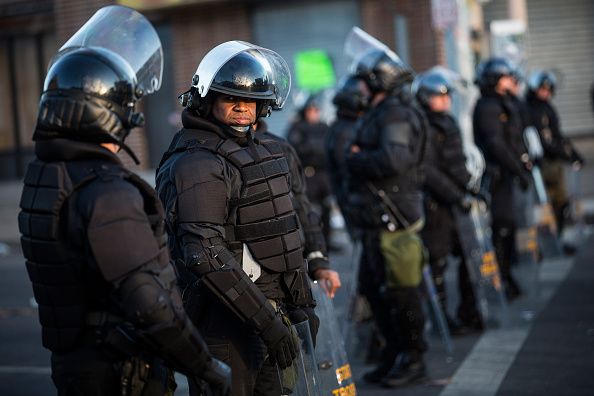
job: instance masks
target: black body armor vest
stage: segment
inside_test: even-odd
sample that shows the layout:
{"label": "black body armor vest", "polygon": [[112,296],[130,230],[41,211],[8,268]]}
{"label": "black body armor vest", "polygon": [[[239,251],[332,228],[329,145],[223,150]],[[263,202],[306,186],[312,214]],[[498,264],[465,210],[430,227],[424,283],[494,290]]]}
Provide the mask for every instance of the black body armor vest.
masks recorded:
{"label": "black body armor vest", "polygon": [[262,139],[255,142],[248,138],[248,146],[243,146],[214,132],[194,129],[185,129],[171,151],[165,154],[162,163],[175,152],[198,150],[207,150],[223,157],[240,172],[242,183],[240,196],[232,199],[230,203],[229,214],[225,228],[227,238],[226,242],[236,253],[242,249],[242,242],[248,246],[255,260],[268,271],[274,273],[282,273],[299,269],[303,264],[302,240],[298,228],[298,221],[290,195],[289,168],[280,143],[270,139]]}
{"label": "black body armor vest", "polygon": [[[32,283],[35,298],[39,306],[39,317],[42,328],[43,346],[57,353],[66,352],[78,346],[90,312],[107,312],[120,317],[119,309],[109,300],[110,286],[101,276],[93,259],[86,239],[85,228],[76,205],[77,192],[97,179],[122,178],[131,183],[141,192],[145,202],[145,209],[158,244],[164,254],[159,256],[167,260],[163,223],[163,211],[151,187],[137,176],[116,165],[105,162],[91,161],[47,162],[36,160],[29,165],[24,181],[25,185],[20,202],[19,227],[21,234],[21,243],[29,277]],[[124,273],[132,270],[140,263],[130,263],[130,269],[121,269]],[[116,234],[113,244],[118,243]]]}

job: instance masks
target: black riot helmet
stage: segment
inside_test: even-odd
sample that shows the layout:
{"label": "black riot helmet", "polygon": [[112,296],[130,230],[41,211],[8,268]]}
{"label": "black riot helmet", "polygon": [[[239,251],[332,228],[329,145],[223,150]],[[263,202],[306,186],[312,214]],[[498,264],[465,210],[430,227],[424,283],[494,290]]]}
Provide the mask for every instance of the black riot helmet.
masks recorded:
{"label": "black riot helmet", "polygon": [[281,110],[290,90],[291,80],[288,66],[282,57],[275,52],[246,42],[238,41],[230,41],[221,44],[211,50],[200,63],[193,77],[191,89],[179,96],[180,103],[184,106],[197,111],[203,116],[210,114],[210,106],[214,96],[209,93],[212,91],[217,93],[258,100],[258,116],[267,116],[271,110]]}
{"label": "black riot helmet", "polygon": [[341,81],[338,86],[337,91],[333,99],[333,103],[337,106],[339,110],[343,109],[354,112],[358,112],[365,111],[369,105],[369,94],[363,90],[361,86],[362,82],[362,79],[353,75],[350,75]]}
{"label": "black riot helmet", "polygon": [[372,93],[385,92],[391,92],[412,81],[414,77],[414,71],[407,65],[395,54],[391,51],[376,49],[371,49],[354,62],[352,69],[353,74],[366,82]]}
{"label": "black riot helmet", "polygon": [[494,88],[497,84],[500,78],[506,76],[510,76],[518,79],[518,68],[510,61],[504,58],[498,57],[492,57],[477,66],[475,83],[482,89]]}
{"label": "black riot helmet", "polygon": [[52,139],[57,137],[97,143],[115,143],[125,150],[138,163],[137,157],[123,142],[131,129],[144,123],[143,114],[135,111],[135,104],[142,96],[156,92],[160,88],[163,65],[162,48],[158,35],[148,20],[135,10],[120,6],[108,6],[97,11],[60,49],[53,59],[46,76],[40,103],[36,130],[34,140]]}
{"label": "black riot helmet", "polygon": [[43,93],[40,101],[38,119],[38,128],[34,140],[55,137],[64,137],[69,139],[102,143],[115,143],[130,151],[123,143],[131,128],[144,124],[142,113],[135,112],[135,104],[143,93],[137,88],[135,74],[128,64],[115,53],[101,48],[80,48],[63,55],[50,67],[45,80]]}
{"label": "black riot helmet", "polygon": [[536,92],[539,88],[546,87],[554,94],[557,83],[556,77],[551,71],[543,70],[538,70],[531,73],[528,80],[528,87],[531,92]]}
{"label": "black riot helmet", "polygon": [[414,81],[412,87],[412,91],[419,103],[423,106],[428,106],[429,100],[432,96],[441,95],[451,95],[455,90],[454,85],[449,77],[444,73],[437,70],[430,70],[417,76]]}

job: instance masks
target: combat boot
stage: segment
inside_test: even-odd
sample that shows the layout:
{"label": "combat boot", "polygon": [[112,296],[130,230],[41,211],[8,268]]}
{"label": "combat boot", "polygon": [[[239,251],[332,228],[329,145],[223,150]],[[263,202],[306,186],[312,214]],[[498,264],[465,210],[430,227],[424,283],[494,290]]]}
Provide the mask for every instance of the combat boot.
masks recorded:
{"label": "combat boot", "polygon": [[390,371],[381,381],[382,385],[385,387],[392,388],[404,386],[410,384],[424,381],[426,378],[426,368],[421,353],[414,351],[407,351],[409,352],[399,354],[394,365]]}

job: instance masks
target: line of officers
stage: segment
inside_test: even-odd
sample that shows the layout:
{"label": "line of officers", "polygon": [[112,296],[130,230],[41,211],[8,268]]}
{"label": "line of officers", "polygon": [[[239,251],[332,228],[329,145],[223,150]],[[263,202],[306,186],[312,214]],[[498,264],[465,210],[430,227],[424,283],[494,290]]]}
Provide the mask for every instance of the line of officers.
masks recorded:
{"label": "line of officers", "polygon": [[[125,140],[131,129],[144,123],[137,101],[159,90],[163,63],[161,45],[153,26],[135,11],[118,5],[100,9],[59,51],[46,74],[34,135],[36,159],[27,168],[20,205],[19,222],[22,248],[39,311],[43,346],[51,351],[52,378],[59,395],[171,395],[175,388],[173,369],[187,376],[191,395],[280,395],[285,371],[292,367],[301,347],[289,325],[308,321],[314,343],[319,323],[310,286],[310,277],[325,285],[332,296],[341,283],[337,273],[330,268],[320,221],[307,199],[300,164],[290,144],[268,132],[262,118],[282,108],[291,87],[288,64],[273,51],[241,41],[224,42],[211,50],[200,62],[188,90],[180,95],[183,128],[175,135],[156,172],[156,190],[123,166],[116,153],[121,149],[136,158]],[[418,86],[419,108],[408,93],[413,71],[390,52],[370,51],[357,60],[354,74],[338,93],[339,118],[333,128],[338,177],[333,179],[333,188],[350,227],[364,243],[359,289],[368,298],[387,345],[380,366],[365,379],[395,387],[424,377],[424,319],[415,285],[386,288],[380,235],[383,230],[420,229],[422,222],[437,281],[443,274],[443,259],[455,239],[448,216],[451,204],[467,208],[461,136],[449,112],[449,84],[437,81]],[[517,179],[527,189],[529,164],[518,136],[523,118],[503,82],[513,78],[514,69],[501,59],[487,62],[480,76],[484,91],[475,114],[475,136],[495,174],[491,189],[495,228],[505,285],[518,293],[509,269],[509,242],[514,220],[499,216],[495,210],[509,184]],[[467,305],[458,315],[465,325],[478,326],[475,305]],[[378,190],[401,211],[398,218],[389,217],[376,196]],[[561,139],[551,118],[549,126],[554,139]],[[424,196],[423,179],[434,190]]]}
{"label": "line of officers", "polygon": [[[521,214],[514,211],[513,201],[519,198],[514,190],[526,192],[533,185],[532,166],[542,167],[545,186],[553,207],[559,234],[568,215],[569,201],[564,182],[564,164],[580,170],[584,161],[568,140],[562,136],[558,116],[551,102],[556,86],[556,78],[551,71],[536,71],[529,76],[525,98],[521,92],[522,76],[518,67],[507,59],[494,57],[478,65],[475,82],[481,92],[472,114],[474,141],[486,159],[486,170],[478,184],[469,167],[463,137],[452,111],[452,93],[461,86],[459,75],[438,66],[413,78],[413,71],[396,57],[377,51],[375,61],[358,63],[353,73],[342,81],[333,100],[337,108],[336,119],[328,128],[321,122],[315,98],[306,102],[298,120],[288,129],[288,139],[295,147],[302,160],[311,200],[325,212],[329,211],[329,195],[333,194],[344,217],[347,229],[353,240],[361,242],[363,247],[359,273],[359,291],[368,301],[384,345],[378,366],[362,377],[366,382],[395,387],[423,380],[427,374],[422,356],[427,349],[423,334],[425,320],[418,291],[420,278],[411,282],[409,273],[413,268],[401,270],[395,282],[390,282],[390,249],[386,231],[408,230],[419,233],[427,250],[435,287],[451,334],[458,335],[485,330],[485,324],[479,313],[461,242],[462,235],[457,231],[454,210],[469,214],[473,199],[487,201],[491,212],[492,238],[507,300],[512,301],[522,293],[512,274],[512,265],[516,257],[515,236]],[[448,314],[444,276],[450,254],[460,260],[458,272],[459,303],[455,318]],[[537,128],[544,151],[544,156],[537,165],[529,155],[523,132],[530,126]]]}

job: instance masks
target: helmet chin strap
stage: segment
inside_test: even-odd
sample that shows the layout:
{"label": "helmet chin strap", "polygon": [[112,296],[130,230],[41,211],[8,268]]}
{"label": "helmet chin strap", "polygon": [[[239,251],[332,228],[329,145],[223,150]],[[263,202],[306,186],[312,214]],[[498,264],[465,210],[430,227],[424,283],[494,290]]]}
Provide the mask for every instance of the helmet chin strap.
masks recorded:
{"label": "helmet chin strap", "polygon": [[244,133],[248,132],[251,126],[231,126],[229,127],[239,132]]}

